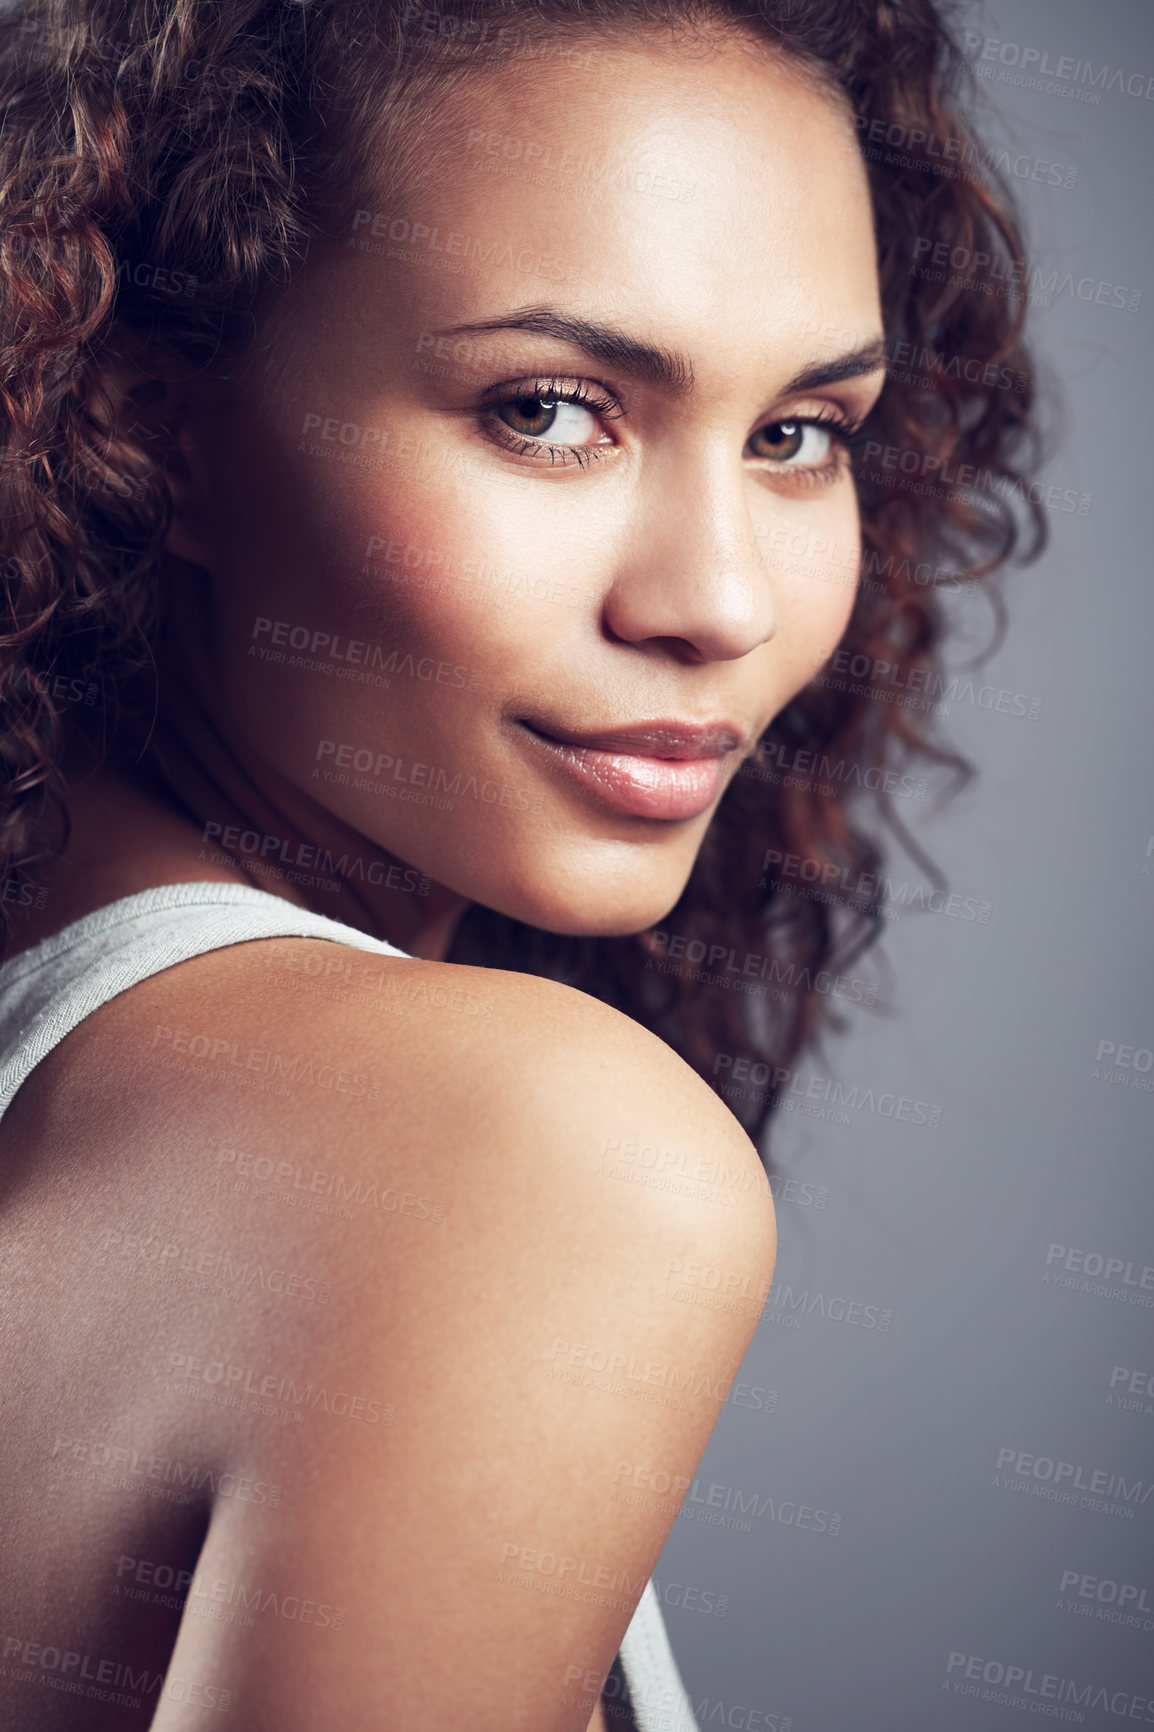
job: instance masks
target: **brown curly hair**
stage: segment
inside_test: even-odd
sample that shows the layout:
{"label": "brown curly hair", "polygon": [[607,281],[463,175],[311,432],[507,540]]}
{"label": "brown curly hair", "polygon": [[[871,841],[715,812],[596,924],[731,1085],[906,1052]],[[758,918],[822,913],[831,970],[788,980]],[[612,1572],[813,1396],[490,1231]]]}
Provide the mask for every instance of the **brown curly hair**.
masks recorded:
{"label": "brown curly hair", "polygon": [[[66,837],[64,758],[73,729],[97,715],[112,742],[122,694],[145,682],[161,613],[155,577],[171,509],[164,476],[145,448],[114,428],[100,389],[100,362],[123,334],[194,357],[239,352],[316,237],[346,231],[364,177],[380,159],[402,177],[421,132],[404,121],[471,67],[527,61],[553,44],[650,27],[735,29],[764,38],[852,108],[875,211],[889,373],[855,461],[864,555],[854,607],[837,655],[779,714],[722,798],[683,894],[658,931],[620,938],[558,937],[476,906],[462,920],[450,958],[551,975],[610,1002],[659,1034],[721,1091],[752,1133],[760,1132],[800,1050],[834,1018],[836,983],[882,927],[881,850],[866,807],[913,846],[892,799],[915,758],[965,769],[960,758],[929,738],[945,623],[941,591],[973,584],[1041,546],[1043,519],[1027,480],[1038,455],[1032,372],[1021,338],[1025,266],[1010,190],[985,163],[967,117],[974,94],[940,2],[916,0],[454,0],[436,10],[396,0],[26,0],[0,17],[0,440],[0,573],[7,612],[0,638],[0,873],[10,887]],[[723,1087],[737,1059],[768,1080],[760,1090]],[[925,257],[950,259],[954,272],[921,270]],[[101,703],[75,701],[98,678]]]}

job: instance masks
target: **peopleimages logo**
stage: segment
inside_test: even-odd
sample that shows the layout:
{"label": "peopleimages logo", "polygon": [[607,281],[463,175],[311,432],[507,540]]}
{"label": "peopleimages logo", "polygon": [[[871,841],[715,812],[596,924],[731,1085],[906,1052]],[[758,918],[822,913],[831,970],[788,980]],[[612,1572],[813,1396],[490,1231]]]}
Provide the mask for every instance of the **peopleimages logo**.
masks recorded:
{"label": "peopleimages logo", "polygon": [[1072,1569],[1066,1569],[1061,1574],[1056,1609],[1133,1629],[1154,1631],[1154,1606],[1151,1602],[1145,1585],[1124,1583]]}
{"label": "peopleimages logo", "polygon": [[178,1676],[173,1672],[149,1674],[146,1666],[134,1671],[133,1664],[12,1635],[4,1638],[2,1673],[17,1682],[47,1684],[71,1694],[135,1709],[142,1708],[144,1697],[154,1695],[192,1707],[227,1712],[234,1692]]}
{"label": "peopleimages logo", "polygon": [[[1099,101],[1098,91],[1105,90],[1147,101],[1154,99],[1154,77],[1145,72],[1125,71],[1106,62],[1096,67],[1090,61],[1070,56],[1060,56],[1052,63],[1050,49],[987,37],[974,30],[966,30],[963,34],[965,50],[978,62],[995,63],[1006,69],[1017,69],[1017,81],[1035,88],[1042,77],[1056,80],[1056,88],[1093,87],[1084,93],[1088,100]],[[991,76],[982,68],[983,75]]]}
{"label": "peopleimages logo", "polygon": [[1115,1365],[1111,1371],[1106,1405],[1117,1407],[1124,1411],[1154,1416],[1154,1372],[1146,1369],[1133,1370],[1128,1367]]}
{"label": "peopleimages logo", "polygon": [[[251,1628],[255,1620],[242,1614],[271,1612],[276,1617],[320,1628],[343,1628],[345,1609],[296,1594],[251,1588],[242,1581],[224,1577],[209,1578],[206,1572],[198,1573],[152,1560],[122,1554],[117,1561],[114,1593],[126,1598],[147,1601],[156,1599],[152,1590],[172,1590],[169,1601],[178,1605],[198,1599],[209,1604],[188,1608],[203,1615],[219,1616],[221,1607],[236,1608],[243,1616],[236,1620]],[[131,1579],[127,1584],[121,1579],[126,1575]]]}
{"label": "peopleimages logo", "polygon": [[334,878],[359,881],[427,894],[429,880],[414,869],[346,853],[336,858],[329,850],[316,845],[207,820],[202,831],[202,842],[213,845],[226,853],[246,854],[250,869],[260,869],[271,862],[330,874]]}
{"label": "peopleimages logo", "polygon": [[[871,1005],[877,1000],[877,982],[837,974],[827,969],[812,970],[793,961],[785,961],[771,954],[747,951],[741,957],[735,948],[718,943],[707,945],[703,939],[655,929],[651,936],[654,949],[662,952],[661,957],[650,954],[645,967],[664,973],[684,971],[672,966],[679,958],[689,965],[701,965],[714,977],[709,984],[723,983],[747,990],[742,983],[749,978],[765,981],[790,993],[816,992]],[[739,981],[724,981],[724,975],[741,975]]]}
{"label": "peopleimages logo", "polygon": [[390,242],[393,249],[405,248],[413,260],[439,255],[445,269],[454,269],[448,262],[451,258],[462,261],[455,268],[458,273],[467,265],[477,268],[477,275],[507,268],[526,275],[540,275],[552,281],[576,283],[580,274],[578,267],[526,247],[516,252],[511,244],[488,236],[476,237],[462,231],[446,231],[415,218],[399,217],[362,208],[355,212],[348,244],[361,251],[381,253],[382,247],[372,245],[361,231],[366,229],[373,242]]}
{"label": "peopleimages logo", "polygon": [[281,1376],[276,1373],[263,1374],[257,1370],[225,1361],[208,1359],[175,1351],[167,1355],[170,1373],[189,1384],[216,1387],[234,1397],[247,1396],[266,1402],[281,1402],[300,1410],[321,1411],[362,1421],[367,1424],[393,1424],[393,1407],[378,1400],[307,1382],[298,1384],[294,1376]]}
{"label": "peopleimages logo", "polygon": [[833,1537],[840,1535],[843,1519],[842,1514],[790,1500],[711,1482],[705,1488],[700,1480],[694,1478],[679,1510],[680,1519],[701,1521],[741,1532],[753,1532],[752,1521],[767,1517],[771,1522]]}
{"label": "peopleimages logo", "polygon": [[1154,1264],[1139,1264],[1129,1259],[1051,1242],[1046,1255],[1042,1283],[1076,1290],[1122,1303],[1154,1308]]}
{"label": "peopleimages logo", "polygon": [[[1048,308],[1056,295],[1084,302],[1138,314],[1142,304],[1143,290],[1090,276],[1075,277],[1073,272],[1054,269],[1046,273],[1038,262],[1008,261],[1003,255],[918,235],[914,243],[909,271],[932,283],[949,281],[954,287],[963,285],[973,292]],[[1023,494],[1023,479],[982,469],[975,472],[978,489]],[[1062,502],[1053,489],[1044,494],[1041,483],[1031,483],[1024,493],[1036,503],[1046,503],[1051,509],[1074,510],[1076,505]],[[947,480],[949,461],[936,479]],[[1083,515],[1088,512],[1090,496],[1085,495],[1085,509],[1078,507]],[[962,486],[976,484],[960,477]],[[947,278],[946,271],[957,274]]]}
{"label": "peopleimages logo", "polygon": [[784,1316],[799,1318],[815,1314],[828,1320],[882,1333],[888,1332],[892,1326],[893,1310],[840,1296],[828,1296],[819,1291],[812,1292],[807,1288],[796,1292],[788,1282],[774,1282],[761,1321],[778,1321]]}
{"label": "peopleimages logo", "polygon": [[1154,1093],[1154,1050],[1103,1038],[1098,1043],[1091,1078],[1116,1086],[1126,1087],[1141,1092]]}
{"label": "peopleimages logo", "polygon": [[[886,875],[857,871],[835,861],[803,856],[772,848],[764,851],[759,888],[807,896],[817,901],[838,902],[843,892],[851,899],[865,899],[877,905],[882,918],[897,919],[906,909],[924,910],[982,924],[990,922],[991,902],[905,881],[897,884]],[[800,886],[794,889],[789,880]]]}
{"label": "peopleimages logo", "polygon": [[[315,670],[329,663],[379,670],[382,674],[400,674],[412,679],[460,688],[475,684],[479,676],[478,670],[428,657],[415,659],[412,654],[367,640],[342,638],[340,634],[261,616],[254,619],[249,655],[256,654],[256,640],[268,636],[269,645],[307,653],[307,657],[292,658],[287,665],[308,665]],[[267,653],[267,646],[261,646],[258,659],[284,662],[286,657]],[[348,675],[349,667],[340,667],[339,674]]]}
{"label": "peopleimages logo", "polygon": [[1154,1490],[1154,1481],[1126,1478],[1123,1474],[1056,1459],[1009,1447],[1002,1447],[997,1452],[994,1488],[1023,1491],[1055,1501],[1133,1520],[1135,1507],[1145,1506]]}
{"label": "peopleimages logo", "polygon": [[924,128],[857,114],[854,119],[863,155],[868,159],[926,168],[943,175],[956,176],[969,169],[1003,174],[1071,189],[1077,184],[1078,169],[1022,153],[1013,154],[1004,147],[991,146],[982,151],[973,140],[959,135],[941,137]]}
{"label": "peopleimages logo", "polygon": [[[1149,1698],[1091,1682],[1085,1683],[1056,1674],[1037,1672],[1032,1668],[957,1652],[949,1653],[942,1690],[1075,1722],[1084,1722],[1085,1715],[1077,1710],[1089,1708],[1154,1726],[1154,1702]],[[1063,1709],[1062,1704],[1075,1705]]]}
{"label": "peopleimages logo", "polygon": [[214,1496],[234,1498],[238,1501],[274,1508],[280,1508],[282,1493],[281,1485],[230,1472],[220,1473],[218,1467],[202,1466],[199,1462],[186,1463],[174,1458],[147,1454],[134,1447],[111,1444],[107,1441],[57,1435],[51,1453],[54,1464],[81,1463],[89,1476],[107,1472],[117,1476],[113,1483],[122,1488],[130,1484],[129,1475],[139,1476],[143,1480],[176,1486],[183,1492],[209,1492]]}
{"label": "peopleimages logo", "polygon": [[845,1085],[835,1078],[812,1074],[724,1053],[716,1053],[713,1068],[715,1090],[729,1100],[749,1100],[848,1125],[850,1111],[866,1111],[876,1116],[938,1129],[942,1118],[942,1106],[859,1084]]}

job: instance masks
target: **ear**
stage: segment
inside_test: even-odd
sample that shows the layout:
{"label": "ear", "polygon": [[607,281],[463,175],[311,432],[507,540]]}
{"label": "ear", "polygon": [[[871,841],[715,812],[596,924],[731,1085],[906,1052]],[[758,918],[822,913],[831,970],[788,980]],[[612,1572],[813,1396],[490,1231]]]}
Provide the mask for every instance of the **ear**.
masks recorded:
{"label": "ear", "polygon": [[129,336],[121,336],[104,348],[95,364],[74,386],[93,425],[100,430],[110,463],[119,473],[139,477],[158,468],[163,471],[173,507],[165,548],[178,559],[212,570],[217,556],[210,465],[205,461],[203,439],[207,411],[219,405],[226,380],[170,350],[147,345]]}

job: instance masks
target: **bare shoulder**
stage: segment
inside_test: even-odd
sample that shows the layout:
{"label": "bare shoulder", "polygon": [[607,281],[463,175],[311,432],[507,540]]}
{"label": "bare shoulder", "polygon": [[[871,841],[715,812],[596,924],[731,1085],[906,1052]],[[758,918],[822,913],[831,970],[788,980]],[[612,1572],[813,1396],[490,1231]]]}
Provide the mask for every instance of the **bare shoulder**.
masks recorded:
{"label": "bare shoulder", "polygon": [[756,1148],[716,1093],[663,1041],[619,1011],[562,984],[515,975],[500,976],[503,1006],[500,1085],[515,1114],[564,1127],[569,1161],[579,1146],[592,1160],[587,1170],[600,1180],[614,1211],[630,1214],[634,1205],[670,1223],[687,1211],[700,1235],[774,1232],[770,1187]]}
{"label": "bare shoulder", "polygon": [[[51,1237],[58,1211],[83,1207],[104,1280],[126,1277],[128,1297],[151,1298],[138,1277],[179,1281],[210,1329],[230,1310],[233,1271],[274,1263],[293,1294],[331,1293],[367,1275],[381,1301],[411,1277],[420,1282],[448,1244],[542,1262],[541,1275],[583,1257],[600,1280],[643,1268],[652,1285],[695,1266],[742,1268],[728,1276],[746,1290],[771,1276],[776,1246],[772,1196],[756,1150],[714,1092],[663,1043],[615,1010],[561,984],[501,971],[385,957],[314,939],[273,939],[229,947],[167,969],[109,1002],[72,1032],[23,1085],[0,1130],[5,1185],[20,1194],[35,1236]],[[742,1331],[742,1312],[708,1304],[696,1317],[720,1335]],[[295,1310],[298,1329],[324,1328],[319,1308],[304,1302]],[[275,1311],[248,1306],[245,1325],[275,1331]]]}
{"label": "bare shoulder", "polygon": [[505,971],[386,957],[315,939],[282,938],[231,946],[170,968],[111,1001],[70,1035],[24,1086],[10,1116],[43,1126],[63,1118],[89,1138],[114,1125],[120,1150],[150,1142],[158,1116],[168,1137],[203,1150],[208,1143],[237,1148],[238,1179],[267,1169],[267,1160],[245,1158],[268,1145],[339,1140],[348,1160],[380,1164],[419,1151],[431,1169],[447,1161],[457,1184],[469,1170],[508,1183],[516,1176],[597,1180],[613,1214],[667,1216],[684,1200],[706,1233],[711,1222],[772,1232],[772,1197],[757,1152],[725,1105],[666,1044],[616,1010],[563,984]]}
{"label": "bare shoulder", "polygon": [[[112,1435],[134,1414],[130,1459],[169,1460],[195,1445],[218,1463],[216,1506],[189,1601],[253,1589],[283,1613],[227,1622],[184,1614],[173,1668],[227,1695],[237,1726],[307,1732],[323,1712],[357,1726],[508,1725],[511,1701],[542,1732],[581,1732],[730,1389],[767,1294],[773,1259],[772,1209],[756,1152],[706,1086],[655,1038],[583,994],[523,976],[373,956],[310,940],[266,940],[195,959],[136,987],[83,1023],[24,1087],[6,1124],[11,1223],[24,1245],[52,1244],[67,1273],[20,1323],[24,1386],[37,1388],[37,1355],[56,1339],[84,1342],[75,1411],[52,1410],[60,1436]],[[108,1384],[107,1412],[93,1412],[93,1390]]]}

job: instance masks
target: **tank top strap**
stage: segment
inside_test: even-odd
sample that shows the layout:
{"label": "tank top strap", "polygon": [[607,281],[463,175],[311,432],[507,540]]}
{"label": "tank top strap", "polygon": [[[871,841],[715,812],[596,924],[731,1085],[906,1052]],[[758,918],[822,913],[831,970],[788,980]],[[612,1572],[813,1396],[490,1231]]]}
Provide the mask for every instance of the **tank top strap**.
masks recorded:
{"label": "tank top strap", "polygon": [[300,908],[279,897],[251,886],[205,881],[162,886],[119,899],[69,925],[0,966],[0,1118],[31,1071],[90,1014],[136,984],[180,962],[239,942],[270,937],[311,937],[325,939],[379,955],[407,959],[407,953],[336,920]]}

